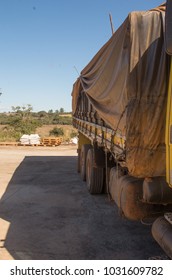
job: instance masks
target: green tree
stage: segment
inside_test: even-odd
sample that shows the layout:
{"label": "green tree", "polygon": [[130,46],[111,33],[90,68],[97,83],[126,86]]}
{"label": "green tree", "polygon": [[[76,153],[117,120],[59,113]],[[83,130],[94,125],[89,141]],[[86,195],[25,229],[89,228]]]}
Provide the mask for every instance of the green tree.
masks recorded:
{"label": "green tree", "polygon": [[60,113],[64,113],[64,108],[60,108]]}
{"label": "green tree", "polygon": [[45,111],[39,111],[37,114],[38,117],[42,118],[47,117],[47,112]]}
{"label": "green tree", "polygon": [[11,131],[11,134],[15,134],[17,139],[18,141],[23,134],[28,134],[35,133],[37,127],[40,126],[40,122],[32,117],[31,111],[33,110],[32,106],[29,104],[26,105],[28,106],[15,106],[17,107],[12,106],[12,110],[16,113],[11,117],[9,124],[9,131]]}
{"label": "green tree", "polygon": [[27,106],[22,105],[24,106],[14,106],[10,107],[13,109],[11,110],[18,114],[22,116],[23,117],[27,115],[28,116],[31,112],[33,109],[33,107],[29,104],[25,105]]}
{"label": "green tree", "polygon": [[12,106],[11,109],[12,107],[12,111],[14,111],[16,113],[21,113],[21,106]]}

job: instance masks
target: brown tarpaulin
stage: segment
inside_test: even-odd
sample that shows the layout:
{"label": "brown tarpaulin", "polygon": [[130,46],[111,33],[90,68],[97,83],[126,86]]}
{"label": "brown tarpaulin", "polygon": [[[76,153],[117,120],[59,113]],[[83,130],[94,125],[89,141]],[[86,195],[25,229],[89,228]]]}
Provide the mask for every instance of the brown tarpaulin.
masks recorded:
{"label": "brown tarpaulin", "polygon": [[165,125],[168,75],[168,58],[165,52],[164,39],[165,4],[148,12],[132,12],[110,39],[100,50],[82,71],[80,76],[73,86],[72,99],[72,104],[73,114],[75,113],[79,92],[84,91],[99,114],[101,118],[115,130],[119,128],[126,137],[126,158],[128,170],[131,175],[138,177],[165,176]]}

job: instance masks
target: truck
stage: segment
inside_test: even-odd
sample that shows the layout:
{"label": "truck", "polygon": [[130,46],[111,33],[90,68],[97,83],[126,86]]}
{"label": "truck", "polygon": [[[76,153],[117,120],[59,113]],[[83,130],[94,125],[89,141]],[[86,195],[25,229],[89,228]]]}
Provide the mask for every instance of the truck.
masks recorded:
{"label": "truck", "polygon": [[148,219],[152,221],[152,235],[168,256],[172,260],[172,27],[172,0],[168,1],[157,7],[147,11],[131,12],[122,24],[91,60],[81,72],[73,86],[72,95],[73,126],[78,130],[78,158],[77,169],[91,194],[105,193],[117,204],[120,214],[131,220],[145,221]]}

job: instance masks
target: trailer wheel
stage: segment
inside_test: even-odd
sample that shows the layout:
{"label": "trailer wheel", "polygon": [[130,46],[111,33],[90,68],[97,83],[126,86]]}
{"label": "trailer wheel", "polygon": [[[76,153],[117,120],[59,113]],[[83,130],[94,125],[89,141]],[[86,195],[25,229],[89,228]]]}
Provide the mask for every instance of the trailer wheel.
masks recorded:
{"label": "trailer wheel", "polygon": [[86,163],[87,153],[91,146],[90,144],[83,144],[81,148],[80,154],[79,158],[80,156],[80,171],[81,177],[83,181],[86,181]]}
{"label": "trailer wheel", "polygon": [[87,155],[86,166],[86,177],[87,187],[90,193],[93,194],[98,194],[102,193],[104,180],[104,175],[103,168],[94,166],[94,153],[92,148],[88,151]]}

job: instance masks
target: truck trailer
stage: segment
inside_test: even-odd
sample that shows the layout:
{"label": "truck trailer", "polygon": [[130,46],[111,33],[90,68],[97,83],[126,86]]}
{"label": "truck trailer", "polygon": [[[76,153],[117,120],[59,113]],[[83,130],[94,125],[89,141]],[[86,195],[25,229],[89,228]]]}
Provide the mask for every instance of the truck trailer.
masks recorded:
{"label": "truck trailer", "polygon": [[145,220],[150,218],[154,221],[152,227],[152,235],[169,257],[172,258],[172,57],[172,0],[168,1],[159,6],[148,11],[131,12],[123,23],[92,59],[82,71],[73,86],[72,97],[73,126],[78,129],[78,162],[77,169],[91,194],[106,193],[117,205],[122,215],[131,220]]}

